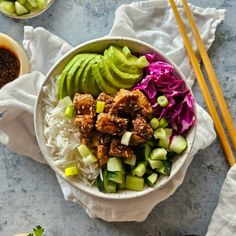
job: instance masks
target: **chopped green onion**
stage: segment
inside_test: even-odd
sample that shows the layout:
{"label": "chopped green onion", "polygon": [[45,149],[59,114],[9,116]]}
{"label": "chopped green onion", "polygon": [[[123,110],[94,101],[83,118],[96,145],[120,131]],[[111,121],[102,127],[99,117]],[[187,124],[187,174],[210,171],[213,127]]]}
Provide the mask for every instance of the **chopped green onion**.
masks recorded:
{"label": "chopped green onion", "polygon": [[165,96],[159,96],[157,99],[157,103],[162,107],[166,107],[169,103],[167,97]]}
{"label": "chopped green onion", "polygon": [[71,106],[66,107],[65,112],[64,110],[64,115],[69,118],[73,118],[75,114],[75,109],[73,105]]}
{"label": "chopped green onion", "polygon": [[154,138],[157,139],[164,139],[166,136],[166,132],[164,128],[159,128],[155,130],[154,133]]}
{"label": "chopped green onion", "polygon": [[159,124],[159,120],[156,118],[152,118],[150,122],[151,127],[154,129],[158,128]]}
{"label": "chopped green onion", "polygon": [[141,57],[137,59],[137,66],[142,69],[143,68],[148,66],[149,64],[149,63],[145,56],[141,56]]}
{"label": "chopped green onion", "polygon": [[165,148],[157,148],[153,150],[150,156],[151,159],[156,160],[166,160],[166,158],[167,152]]}
{"label": "chopped green onion", "polygon": [[105,102],[103,101],[97,101],[96,104],[96,113],[102,113],[104,110],[105,106]]}
{"label": "chopped green onion", "polygon": [[116,157],[112,157],[108,159],[107,164],[107,170],[110,171],[122,171],[123,168],[122,165],[121,159]]}
{"label": "chopped green onion", "polygon": [[66,176],[74,176],[78,174],[79,172],[79,170],[77,166],[72,166],[74,167],[70,167],[66,168],[64,172]]}
{"label": "chopped green onion", "polygon": [[131,53],[130,49],[126,46],[125,45],[122,49],[122,50],[126,57],[127,57],[131,55]]}
{"label": "chopped green onion", "polygon": [[132,134],[132,132],[128,131],[126,131],[122,136],[121,140],[121,144],[128,146],[130,142]]}
{"label": "chopped green onion", "polygon": [[166,128],[168,126],[168,122],[163,116],[159,121],[159,127],[164,128]]}
{"label": "chopped green onion", "polygon": [[138,167],[135,167],[132,171],[132,175],[137,175],[135,176],[141,177],[145,174],[146,170],[146,167],[144,163],[140,163],[136,166]]}

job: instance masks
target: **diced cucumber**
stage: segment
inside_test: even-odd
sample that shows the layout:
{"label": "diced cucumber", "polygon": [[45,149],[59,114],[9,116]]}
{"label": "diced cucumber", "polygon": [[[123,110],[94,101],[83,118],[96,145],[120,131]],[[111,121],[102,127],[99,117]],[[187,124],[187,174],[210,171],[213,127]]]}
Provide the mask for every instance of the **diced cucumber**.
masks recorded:
{"label": "diced cucumber", "polygon": [[82,157],[86,157],[94,153],[92,153],[92,152],[86,145],[82,144],[78,146],[77,149],[80,154]]}
{"label": "diced cucumber", "polygon": [[139,191],[143,190],[144,186],[144,179],[140,177],[127,175],[126,178],[126,189],[137,191]]}
{"label": "diced cucumber", "polygon": [[116,183],[121,184],[124,182],[124,175],[121,171],[117,171],[113,172],[108,171],[108,180]]}
{"label": "diced cucumber", "polygon": [[96,113],[102,113],[104,110],[105,106],[105,102],[101,101],[97,101],[96,104]]}
{"label": "diced cucumber", "polygon": [[146,170],[146,165],[143,163],[139,163],[132,171],[132,175],[137,175],[135,176],[141,177],[145,174]]}
{"label": "diced cucumber", "polygon": [[172,151],[177,152],[175,153],[179,154],[185,150],[187,146],[187,141],[185,137],[181,135],[177,135],[173,137],[171,142],[169,146],[169,149]]}
{"label": "diced cucumber", "polygon": [[125,45],[122,49],[123,52],[126,57],[130,56],[131,54],[131,53],[130,49],[126,46]]}
{"label": "diced cucumber", "polygon": [[149,158],[152,151],[152,149],[150,145],[146,143],[145,144],[145,159],[147,163],[148,159]]}
{"label": "diced cucumber", "polygon": [[157,172],[163,175],[168,176],[170,175],[172,166],[172,162],[168,161],[163,161],[163,166],[157,169]]}
{"label": "diced cucumber", "polygon": [[85,157],[83,157],[83,161],[85,165],[89,165],[98,161],[96,157],[92,154],[89,155]]}
{"label": "diced cucumber", "polygon": [[28,9],[23,6],[23,5],[18,2],[15,2],[15,8],[16,14],[20,16],[21,15],[23,15],[29,13]]}
{"label": "diced cucumber", "polygon": [[20,4],[24,5],[25,4],[27,0],[17,0]]}
{"label": "diced cucumber", "polygon": [[159,160],[152,160],[150,157],[148,160],[149,164],[152,169],[158,169],[162,167],[163,165],[163,161]]}
{"label": "diced cucumber", "polygon": [[117,184],[118,191],[119,190],[124,190],[126,187],[125,183],[125,179],[124,178],[124,182],[120,184]]}
{"label": "diced cucumber", "polygon": [[152,154],[151,152],[150,158],[153,160],[166,160],[167,156],[166,158],[167,152],[165,148],[155,148],[157,149],[153,149]]}
{"label": "diced cucumber", "polygon": [[104,183],[100,175],[97,177],[96,184],[100,192],[105,192]]}
{"label": "diced cucumber", "polygon": [[155,130],[154,133],[154,138],[157,139],[165,139],[166,137],[166,132],[164,128],[159,128]]}
{"label": "diced cucumber", "polygon": [[159,146],[167,149],[169,146],[170,142],[170,138],[172,134],[172,129],[168,128],[165,128],[166,135],[165,138],[159,140]]}
{"label": "diced cucumber", "polygon": [[149,184],[147,185],[151,187],[154,186],[155,182],[156,183],[158,176],[158,174],[156,173],[154,173],[150,175],[146,178],[146,183]]}
{"label": "diced cucumber", "polygon": [[27,1],[26,2],[24,5],[29,11],[31,11],[36,8],[34,7]]}
{"label": "diced cucumber", "polygon": [[137,61],[137,66],[142,69],[143,68],[147,67],[149,64],[149,63],[145,56],[142,56],[138,58]]}
{"label": "diced cucumber", "polygon": [[153,129],[157,129],[159,125],[159,120],[156,118],[152,118],[150,122],[150,124]]}
{"label": "diced cucumber", "polygon": [[37,0],[27,0],[34,8],[38,7]]}
{"label": "diced cucumber", "polygon": [[159,127],[164,128],[166,128],[168,126],[168,122],[163,116],[159,121]]}
{"label": "diced cucumber", "polygon": [[66,107],[65,112],[64,110],[64,115],[69,118],[73,118],[75,114],[75,109],[73,105],[71,106]]}
{"label": "diced cucumber", "polygon": [[37,4],[39,9],[44,9],[45,8],[47,4],[47,0],[37,0]]}
{"label": "diced cucumber", "polygon": [[132,132],[128,131],[126,131],[122,136],[121,140],[121,144],[128,146],[130,142],[132,134]]}
{"label": "diced cucumber", "polygon": [[154,147],[155,146],[153,141],[152,140],[148,140],[146,143],[151,147]]}
{"label": "diced cucumber", "polygon": [[107,162],[107,170],[110,171],[122,171],[123,167],[122,169],[122,163],[120,158],[114,157],[110,157]]}
{"label": "diced cucumber", "polygon": [[117,192],[117,184],[114,182],[108,180],[108,173],[107,169],[104,169],[103,174],[103,179],[105,192],[109,193],[113,193]]}
{"label": "diced cucumber", "polygon": [[123,159],[125,160],[123,162],[128,165],[133,166],[135,166],[136,162],[136,155],[134,155],[130,158]]}
{"label": "diced cucumber", "polygon": [[9,13],[15,13],[15,10],[14,3],[9,1],[4,1],[3,3],[2,1],[0,5],[2,10]]}

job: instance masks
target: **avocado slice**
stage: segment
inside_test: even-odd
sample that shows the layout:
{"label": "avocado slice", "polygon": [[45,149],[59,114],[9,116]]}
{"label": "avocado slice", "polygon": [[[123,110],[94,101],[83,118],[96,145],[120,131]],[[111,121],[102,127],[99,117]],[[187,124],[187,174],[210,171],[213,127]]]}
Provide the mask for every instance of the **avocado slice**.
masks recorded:
{"label": "avocado slice", "polygon": [[123,83],[128,85],[130,86],[126,88],[131,88],[141,79],[143,74],[142,69],[139,74],[132,74],[123,72],[116,67],[112,61],[112,60],[109,59],[107,50],[105,50],[104,53],[104,59],[106,63],[108,66],[109,70],[113,77],[116,77],[123,85]]}
{"label": "avocado slice", "polygon": [[66,80],[67,74],[68,72],[74,64],[78,59],[80,56],[81,55],[76,55],[66,66],[60,75],[58,81],[58,98],[59,100],[63,98],[67,95],[65,82]]}
{"label": "avocado slice", "polygon": [[120,47],[117,47],[112,45],[107,49],[107,53],[108,57],[113,63],[120,71],[125,72],[131,74],[138,74],[142,73],[142,69],[139,68],[136,63],[137,63],[137,59],[139,58],[133,55],[126,56]]}
{"label": "avocado slice", "polygon": [[74,85],[74,79],[76,74],[79,69],[81,69],[83,62],[87,59],[88,55],[84,54],[78,54],[80,55],[76,62],[73,65],[68,72],[66,80],[66,86],[67,96],[68,94],[71,98],[74,95],[73,92],[75,90]]}
{"label": "avocado slice", "polygon": [[84,55],[83,58],[84,59],[80,67],[77,71],[74,77],[74,80],[72,82],[72,87],[73,95],[74,95],[76,91],[83,93],[82,87],[81,84],[82,76],[83,72],[86,68],[89,62],[94,59],[94,57],[98,54],[94,54],[89,53],[85,54],[80,54],[83,55]]}
{"label": "avocado slice", "polygon": [[81,76],[82,76],[81,83],[81,91],[84,93],[89,93],[96,97],[97,96],[98,96],[101,91],[101,90],[98,85],[95,78],[94,77],[92,71],[92,67],[97,61],[100,56],[95,56],[87,65],[83,72]]}
{"label": "avocado slice", "polygon": [[127,89],[132,87],[132,85],[120,82],[118,78],[114,78],[110,72],[108,67],[104,59],[104,57],[101,57],[101,58],[98,62],[99,69],[101,74],[104,79],[105,80],[106,80],[109,85],[110,83],[110,85],[118,90],[121,88],[123,88]]}
{"label": "avocado slice", "polygon": [[92,67],[92,71],[94,78],[95,78],[98,85],[102,91],[108,94],[114,94],[118,91],[117,90],[110,86],[103,78],[100,72],[98,64],[94,64]]}

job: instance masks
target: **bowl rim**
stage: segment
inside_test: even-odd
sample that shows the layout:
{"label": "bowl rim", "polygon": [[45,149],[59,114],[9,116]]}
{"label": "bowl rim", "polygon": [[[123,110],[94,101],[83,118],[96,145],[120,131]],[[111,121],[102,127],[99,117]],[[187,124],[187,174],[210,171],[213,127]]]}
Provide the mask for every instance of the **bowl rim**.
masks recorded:
{"label": "bowl rim", "polygon": [[22,75],[30,72],[30,67],[28,58],[22,46],[16,41],[8,35],[4,34],[5,33],[0,33],[0,47],[6,48],[7,49],[15,54],[18,59],[20,63],[20,70],[19,75],[18,77]]}
{"label": "bowl rim", "polygon": [[19,16],[14,13],[11,14],[4,11],[0,8],[0,12],[4,15],[14,19],[20,20],[24,20],[33,18],[42,14],[51,6],[54,1],[55,0],[48,0],[48,3],[46,7],[41,10],[40,9],[34,12],[34,10],[32,14],[30,13],[23,15]]}
{"label": "bowl rim", "polygon": [[38,128],[39,118],[40,114],[36,111],[40,110],[40,100],[42,96],[43,91],[43,87],[50,78],[54,71],[66,58],[80,49],[91,44],[102,41],[129,41],[132,43],[136,43],[148,48],[157,53],[168,63],[172,65],[175,69],[180,78],[184,80],[186,85],[193,97],[194,97],[191,88],[187,82],[186,78],[179,68],[170,58],[165,55],[158,49],[147,43],[140,40],[135,39],[127,37],[123,37],[111,36],[113,37],[108,36],[108,37],[99,38],[87,41],[78,45],[72,49],[57,61],[48,72],[42,84],[37,96],[34,111],[34,125],[36,137],[38,144],[43,155],[45,159],[54,172],[58,175],[72,187],[87,194],[100,198],[104,199],[115,200],[125,200],[137,198],[153,192],[161,188],[167,184],[179,171],[188,158],[190,153],[196,136],[197,119],[196,102],[194,98],[194,108],[196,120],[194,125],[189,132],[191,139],[187,141],[189,145],[187,149],[184,154],[184,158],[182,158],[181,162],[178,166],[178,168],[172,169],[172,172],[170,176],[160,177],[166,179],[165,183],[155,185],[154,187],[148,187],[140,191],[131,191],[125,190],[125,192],[130,192],[127,196],[124,192],[112,193],[105,193],[98,191],[95,193],[90,186],[83,185],[83,188],[79,187],[80,186],[74,184],[74,181],[70,181],[69,179],[64,176],[64,172],[54,165],[53,160],[47,157],[44,152],[44,148],[47,149],[44,143],[40,142],[40,132]]}

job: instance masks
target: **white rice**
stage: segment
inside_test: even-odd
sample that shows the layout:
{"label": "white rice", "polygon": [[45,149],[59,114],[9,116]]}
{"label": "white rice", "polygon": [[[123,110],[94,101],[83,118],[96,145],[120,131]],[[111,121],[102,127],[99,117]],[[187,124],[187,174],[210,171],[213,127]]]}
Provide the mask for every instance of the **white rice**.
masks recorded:
{"label": "white rice", "polygon": [[99,173],[99,168],[98,163],[90,164],[92,165],[86,166],[83,161],[76,148],[80,145],[80,135],[77,128],[73,125],[74,119],[66,118],[64,115],[64,109],[62,105],[58,103],[57,96],[57,78],[51,78],[47,85],[43,87],[44,96],[43,105],[43,111],[45,115],[44,124],[44,134],[47,140],[46,145],[50,151],[54,162],[57,167],[64,171],[65,168],[71,165],[77,165],[79,169],[79,174],[77,178],[87,184],[93,184],[97,177]]}

